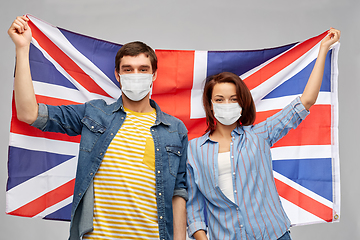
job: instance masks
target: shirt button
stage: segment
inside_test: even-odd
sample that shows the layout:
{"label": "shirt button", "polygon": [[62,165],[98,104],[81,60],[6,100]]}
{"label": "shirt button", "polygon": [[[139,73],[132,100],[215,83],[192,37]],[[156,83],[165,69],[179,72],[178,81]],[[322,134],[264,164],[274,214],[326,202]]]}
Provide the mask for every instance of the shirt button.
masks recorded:
{"label": "shirt button", "polygon": [[233,145],[233,142],[231,142],[230,145]]}
{"label": "shirt button", "polygon": [[100,153],[101,156],[103,153]]}
{"label": "shirt button", "polygon": [[160,219],[163,219],[163,216],[160,216]]}
{"label": "shirt button", "polygon": [[93,175],[92,171],[90,174],[91,175]]}
{"label": "shirt button", "polygon": [[161,196],[161,193],[159,193],[159,196]]}
{"label": "shirt button", "polygon": [[234,158],[234,156],[231,156],[231,158]]}
{"label": "shirt button", "polygon": [[160,174],[160,171],[157,172]]}
{"label": "shirt button", "polygon": [[112,132],[111,135],[114,135]]}
{"label": "shirt button", "polygon": [[233,176],[234,175],[237,173],[233,172]]}
{"label": "shirt button", "polygon": [[237,206],[236,210],[238,211],[239,209]]}
{"label": "shirt button", "polygon": [[91,129],[94,129],[94,126],[91,126]]}
{"label": "shirt button", "polygon": [[178,151],[178,154],[180,154],[180,151]]}
{"label": "shirt button", "polygon": [[152,132],[154,132],[154,129],[152,129]]}
{"label": "shirt button", "polygon": [[241,228],[243,228],[243,225],[240,225]]}
{"label": "shirt button", "polygon": [[237,193],[237,190],[235,190],[234,193]]}
{"label": "shirt button", "polygon": [[158,147],[157,150],[158,151],[159,151]]}
{"label": "shirt button", "polygon": [[121,117],[122,121],[124,118],[125,117]]}
{"label": "shirt button", "polygon": [[81,193],[79,193],[79,196],[81,196]]}

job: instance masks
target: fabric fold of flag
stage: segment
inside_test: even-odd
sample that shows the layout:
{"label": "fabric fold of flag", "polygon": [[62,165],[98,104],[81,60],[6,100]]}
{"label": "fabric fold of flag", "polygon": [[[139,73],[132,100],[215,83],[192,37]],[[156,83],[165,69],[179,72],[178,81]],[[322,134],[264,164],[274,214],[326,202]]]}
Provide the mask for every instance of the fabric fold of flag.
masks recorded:
{"label": "fabric fold of flag", "polygon": [[[260,122],[281,109],[302,93],[314,65],[319,49],[320,43],[327,31],[307,40],[269,49],[238,51],[213,51],[155,50],[158,57],[158,76],[153,86],[151,98],[155,100],[164,111],[182,120],[188,129],[190,139],[205,134],[205,115],[202,105],[202,90],[205,77],[224,71],[230,71],[240,76],[250,89],[256,104],[257,114],[256,123]],[[323,81],[317,102],[311,109],[311,114],[301,125],[275,144],[272,149],[274,177],[283,206],[293,225],[300,225],[325,222],[335,222],[340,220],[340,192],[338,126],[338,97],[337,88],[338,74],[337,61],[340,44],[335,44],[327,54]],[[86,36],[53,26],[28,14],[33,35],[30,51],[30,65],[37,101],[51,105],[70,104],[80,104],[93,99],[101,98],[111,104],[122,94],[114,75],[114,57],[122,45]],[[69,221],[80,137],[70,137],[62,134],[44,133],[17,120],[15,106],[13,102],[8,157],[8,177],[6,199],[6,213],[11,215]]]}

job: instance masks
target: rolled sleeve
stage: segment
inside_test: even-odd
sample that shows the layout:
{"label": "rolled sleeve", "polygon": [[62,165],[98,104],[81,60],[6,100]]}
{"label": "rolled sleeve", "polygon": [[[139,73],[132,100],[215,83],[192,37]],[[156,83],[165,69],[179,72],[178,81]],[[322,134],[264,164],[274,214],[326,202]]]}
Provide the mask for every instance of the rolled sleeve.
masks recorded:
{"label": "rolled sleeve", "polygon": [[200,230],[204,230],[206,234],[207,230],[207,228],[205,222],[193,222],[193,223],[189,225],[187,230],[188,232],[188,236],[189,236],[193,239],[194,239],[193,236],[194,233]]}
{"label": "rolled sleeve", "polygon": [[300,97],[298,97],[295,99],[290,103],[293,108],[295,111],[299,116],[303,121],[310,113],[310,111],[306,110],[306,109],[302,103],[300,99]]}
{"label": "rolled sleeve", "polygon": [[188,194],[186,189],[175,189],[174,192],[173,196],[177,196],[181,197],[187,201],[188,199]]}
{"label": "rolled sleeve", "polygon": [[39,103],[38,106],[38,115],[37,119],[30,125],[32,126],[39,129],[44,129],[49,118],[48,110],[47,105],[43,104],[44,103]]}
{"label": "rolled sleeve", "polygon": [[[182,154],[180,160],[178,171],[175,184],[175,188],[174,191],[173,196],[179,196],[183,198],[184,198],[186,202],[188,199],[187,185],[186,178],[186,164],[187,156],[188,138],[186,133],[184,135],[183,133],[182,146]],[[186,131],[185,125],[181,124],[183,130],[180,132],[186,132]]]}

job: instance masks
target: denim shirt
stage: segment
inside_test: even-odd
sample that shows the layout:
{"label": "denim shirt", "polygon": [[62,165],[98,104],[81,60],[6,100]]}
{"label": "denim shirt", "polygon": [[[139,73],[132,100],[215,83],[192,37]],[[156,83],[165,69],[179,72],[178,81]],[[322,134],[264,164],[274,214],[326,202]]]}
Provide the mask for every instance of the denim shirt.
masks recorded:
{"label": "denim shirt", "polygon": [[[123,107],[121,96],[115,103],[108,105],[102,100],[93,100],[84,104],[78,105],[54,106],[39,104],[39,110],[38,119],[31,125],[43,131],[47,131],[64,133],[72,136],[81,134],[80,146],[73,199],[71,216],[70,235],[69,240],[81,239],[82,236],[93,229],[93,220],[94,200],[93,179],[102,161],[104,155],[110,143],[122,125],[126,117]],[[159,233],[160,239],[173,239],[173,217],[172,200],[173,196],[179,196],[187,200],[186,181],[187,132],[185,125],[178,119],[161,111],[158,105],[152,99],[150,101],[151,106],[156,109],[156,120],[154,125],[150,129],[153,138],[155,149],[155,159],[156,193],[158,217]]]}

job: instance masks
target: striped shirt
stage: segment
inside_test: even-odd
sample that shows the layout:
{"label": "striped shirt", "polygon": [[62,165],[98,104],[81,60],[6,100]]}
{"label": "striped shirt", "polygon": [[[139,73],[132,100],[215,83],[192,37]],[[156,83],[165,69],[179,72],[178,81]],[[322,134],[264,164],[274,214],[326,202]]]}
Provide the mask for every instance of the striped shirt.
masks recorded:
{"label": "striped shirt", "polygon": [[125,108],[127,115],[123,124],[109,146],[97,173],[94,178],[94,213],[93,222],[94,230],[85,235],[83,239],[159,239],[159,234],[157,218],[157,212],[155,182],[155,156],[153,139],[149,128],[154,125],[156,118],[156,113],[155,109],[149,113],[137,113]]}
{"label": "striped shirt", "polygon": [[219,144],[211,140],[208,133],[201,137],[189,141],[188,153],[187,174],[189,199],[187,203],[188,227],[189,237],[201,229],[208,230],[209,239],[278,239],[290,228],[290,222],[284,211],[276,188],[272,170],[270,147],[291,129],[296,128],[309,113],[301,103],[298,97],[293,102],[277,113],[263,122],[253,126],[237,127],[231,133],[232,139],[230,150],[231,166],[234,202],[227,198],[219,188],[218,165],[218,154]]}

